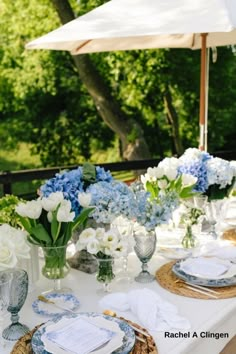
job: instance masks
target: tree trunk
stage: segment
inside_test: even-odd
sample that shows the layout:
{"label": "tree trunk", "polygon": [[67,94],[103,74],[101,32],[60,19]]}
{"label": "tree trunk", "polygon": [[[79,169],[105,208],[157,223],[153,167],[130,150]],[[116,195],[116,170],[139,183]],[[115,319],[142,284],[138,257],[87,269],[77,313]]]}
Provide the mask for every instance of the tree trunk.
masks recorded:
{"label": "tree trunk", "polygon": [[[145,140],[141,126],[136,122],[127,117],[120,107],[116,100],[111,96],[109,87],[106,85],[101,76],[94,66],[88,55],[75,55],[73,58],[75,64],[82,82],[86,87],[93,100],[100,115],[106,124],[119,136],[122,146],[123,158],[126,160],[138,160],[150,158],[150,154],[148,146]],[[51,0],[57,12],[62,23],[64,24],[74,19],[74,14],[68,0]],[[130,137],[133,137],[132,141]]]}
{"label": "tree trunk", "polygon": [[176,111],[172,103],[172,97],[170,92],[167,88],[166,91],[164,95],[164,103],[167,113],[167,120],[171,127],[172,133],[173,143],[174,141],[175,152],[177,155],[181,155],[184,151],[182,143],[179,132],[179,125],[178,116]]}

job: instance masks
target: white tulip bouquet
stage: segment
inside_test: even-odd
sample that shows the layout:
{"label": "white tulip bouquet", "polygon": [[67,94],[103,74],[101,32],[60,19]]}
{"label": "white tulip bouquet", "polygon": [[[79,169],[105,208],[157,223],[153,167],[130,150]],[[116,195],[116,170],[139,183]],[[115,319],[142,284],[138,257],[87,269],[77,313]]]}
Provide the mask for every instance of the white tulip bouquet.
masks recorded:
{"label": "white tulip bouquet", "polygon": [[54,246],[65,246],[71,238],[73,230],[81,224],[85,224],[90,213],[94,209],[91,207],[87,207],[83,208],[79,215],[75,218],[75,212],[72,210],[71,201],[64,198],[63,192],[56,192],[51,194],[47,197],[41,197],[36,200],[26,202],[22,202],[17,205],[15,209],[25,230],[28,232],[28,239],[32,244],[49,247]]}

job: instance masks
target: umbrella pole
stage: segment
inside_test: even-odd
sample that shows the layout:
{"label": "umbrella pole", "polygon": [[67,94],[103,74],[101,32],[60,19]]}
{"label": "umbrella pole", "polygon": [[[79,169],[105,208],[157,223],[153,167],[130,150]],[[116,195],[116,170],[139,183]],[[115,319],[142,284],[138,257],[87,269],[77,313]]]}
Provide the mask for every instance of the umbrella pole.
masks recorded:
{"label": "umbrella pole", "polygon": [[206,130],[205,122],[206,102],[206,65],[207,59],[206,61],[207,54],[206,45],[207,33],[202,33],[201,36],[202,40],[201,53],[201,65],[200,86],[200,114],[199,118],[200,132],[200,136],[199,149],[201,150],[205,150],[205,128]]}
{"label": "umbrella pole", "polygon": [[205,87],[205,124],[204,135],[205,151],[208,151],[208,104],[209,92],[208,94],[209,86],[209,62],[210,52],[210,48],[207,48],[206,59],[206,70]]}

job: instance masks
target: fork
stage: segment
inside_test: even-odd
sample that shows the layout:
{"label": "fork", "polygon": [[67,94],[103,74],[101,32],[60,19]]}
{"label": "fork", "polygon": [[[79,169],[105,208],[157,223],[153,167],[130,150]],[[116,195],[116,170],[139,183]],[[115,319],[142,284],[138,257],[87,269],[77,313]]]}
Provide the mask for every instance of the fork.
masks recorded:
{"label": "fork", "polygon": [[186,281],[180,280],[182,279],[178,279],[174,282],[177,283],[181,283],[187,288],[197,292],[201,293],[210,297],[218,299],[217,298],[219,297],[220,293],[214,290],[195,284],[190,283]]}

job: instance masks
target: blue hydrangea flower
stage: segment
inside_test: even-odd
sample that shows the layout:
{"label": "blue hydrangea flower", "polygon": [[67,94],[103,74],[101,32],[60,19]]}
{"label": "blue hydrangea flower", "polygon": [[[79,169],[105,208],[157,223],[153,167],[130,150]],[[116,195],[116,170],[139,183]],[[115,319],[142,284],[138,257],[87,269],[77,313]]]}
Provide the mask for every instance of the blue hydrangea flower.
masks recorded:
{"label": "blue hydrangea flower", "polygon": [[[83,177],[83,167],[78,167],[78,168],[70,171],[66,171],[61,173],[57,173],[54,177],[48,180],[40,189],[40,194],[47,197],[53,192],[59,191],[63,192],[65,198],[71,201],[72,206],[72,210],[75,212],[76,216],[80,214],[82,208],[81,207],[78,200],[78,194],[87,190],[84,186]],[[109,182],[113,180],[111,173],[96,165],[96,182],[102,181]]]}

